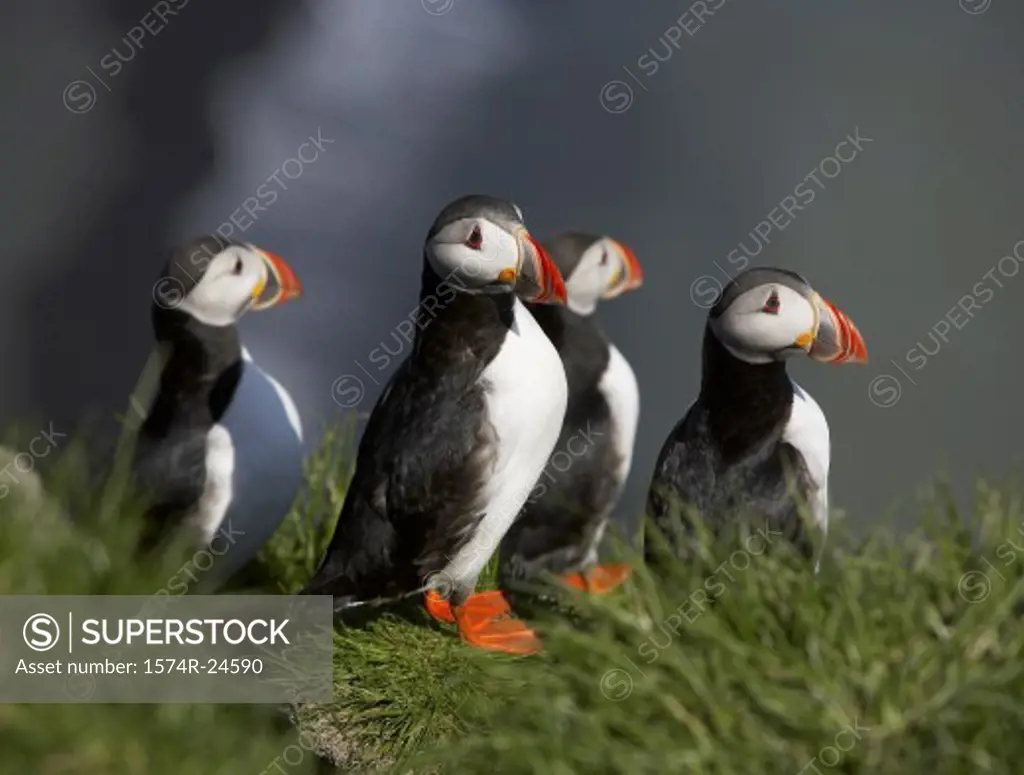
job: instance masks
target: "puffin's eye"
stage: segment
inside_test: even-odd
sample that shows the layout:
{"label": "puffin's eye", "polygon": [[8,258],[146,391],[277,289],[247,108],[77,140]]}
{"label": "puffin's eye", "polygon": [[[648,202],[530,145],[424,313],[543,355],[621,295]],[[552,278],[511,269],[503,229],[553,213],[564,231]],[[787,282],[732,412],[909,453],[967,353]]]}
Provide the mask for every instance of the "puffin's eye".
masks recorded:
{"label": "puffin's eye", "polygon": [[780,301],[777,290],[773,290],[762,308],[763,313],[777,315],[780,310]]}
{"label": "puffin's eye", "polygon": [[482,247],[483,240],[481,231],[479,225],[475,225],[472,232],[464,244],[474,250],[480,250]]}
{"label": "puffin's eye", "polygon": [[243,270],[243,262],[241,258],[237,258],[233,268],[233,275],[240,275]]}
{"label": "puffin's eye", "polygon": [[606,266],[608,262],[608,255],[607,250],[603,250],[600,262],[600,266]]}

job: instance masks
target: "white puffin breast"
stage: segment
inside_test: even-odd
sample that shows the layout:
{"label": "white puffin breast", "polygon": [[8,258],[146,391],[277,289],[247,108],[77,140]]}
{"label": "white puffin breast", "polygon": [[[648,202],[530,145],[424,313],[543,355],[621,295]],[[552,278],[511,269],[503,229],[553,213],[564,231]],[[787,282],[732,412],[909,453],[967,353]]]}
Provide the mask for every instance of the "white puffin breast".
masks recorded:
{"label": "white puffin breast", "polygon": [[620,459],[620,467],[617,473],[619,486],[624,486],[630,470],[640,410],[640,397],[637,379],[627,360],[614,345],[609,344],[609,363],[599,383],[599,388],[609,407],[614,427],[614,440],[616,451]]}
{"label": "white puffin breast", "polygon": [[794,396],[790,419],[783,434],[783,440],[793,446],[802,456],[811,479],[817,491],[811,505],[816,523],[824,530],[827,529],[828,515],[828,478],[830,462],[830,440],[828,423],[823,412],[817,403],[810,395],[794,382]]}
{"label": "white puffin breast", "polygon": [[[271,537],[286,516],[303,482],[304,449],[299,414],[291,398],[282,386],[255,363],[243,348],[243,371],[232,400],[216,429],[228,437],[233,458],[228,486],[219,489],[232,494],[219,515],[207,513],[204,527],[207,535],[212,536],[227,519],[233,531],[242,533],[229,554],[252,555]],[[223,477],[227,472],[218,468],[216,474]],[[212,472],[208,455],[207,474]]]}

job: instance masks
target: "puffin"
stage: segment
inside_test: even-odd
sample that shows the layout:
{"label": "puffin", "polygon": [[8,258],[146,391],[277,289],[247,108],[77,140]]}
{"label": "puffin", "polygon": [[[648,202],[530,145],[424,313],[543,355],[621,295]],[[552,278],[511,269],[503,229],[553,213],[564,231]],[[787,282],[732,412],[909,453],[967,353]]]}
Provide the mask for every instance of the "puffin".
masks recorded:
{"label": "puffin", "polygon": [[[724,287],[708,315],[704,333],[702,378],[698,397],[665,441],[656,463],[647,500],[647,515],[678,557],[687,552],[694,516],[715,536],[741,521],[769,531],[766,538],[780,534],[809,560],[815,555],[810,526],[824,542],[828,527],[830,442],[828,422],[816,401],[787,375],[786,360],[798,354],[826,364],[867,363],[865,340],[849,317],[811,287],[807,280],[795,272],[776,268],[752,268],[738,275]],[[645,560],[656,562],[650,541],[645,542]]]}
{"label": "puffin", "polygon": [[566,290],[561,275],[542,246],[527,232],[521,210],[511,202],[484,195],[470,195],[452,202],[440,212],[425,238],[418,322],[412,350],[393,375],[372,410],[358,448],[355,470],[327,552],[304,594],[332,594],[336,612],[423,595],[427,610],[437,619],[456,622],[463,641],[482,649],[519,654],[540,650],[538,636],[514,614],[500,590],[475,592],[477,580],[534,486],[555,447],[565,415],[568,391],[565,371],[557,351],[523,302],[565,304]]}
{"label": "puffin", "polygon": [[202,588],[218,588],[253,558],[284,520],[303,482],[303,432],[297,407],[285,388],[254,361],[240,339],[238,321],[246,312],[269,309],[300,296],[303,287],[291,267],[277,255],[252,245],[206,235],[173,250],[152,293],[151,318],[157,345],[158,385],[138,428],[132,473],[134,482],[148,503],[142,547],[146,551],[182,529],[213,557],[211,568],[200,570]]}
{"label": "puffin", "polygon": [[543,243],[564,278],[567,291],[567,305],[526,305],[560,354],[567,376],[569,395],[567,411],[555,450],[524,508],[504,538],[500,550],[499,578],[502,588],[538,578],[542,572],[557,575],[570,586],[599,593],[615,589],[630,573],[626,564],[598,566],[598,548],[610,516],[621,495],[630,470],[639,415],[639,388],[628,361],[603,332],[594,315],[599,303],[640,287],[644,276],[633,250],[610,237],[569,231]]}

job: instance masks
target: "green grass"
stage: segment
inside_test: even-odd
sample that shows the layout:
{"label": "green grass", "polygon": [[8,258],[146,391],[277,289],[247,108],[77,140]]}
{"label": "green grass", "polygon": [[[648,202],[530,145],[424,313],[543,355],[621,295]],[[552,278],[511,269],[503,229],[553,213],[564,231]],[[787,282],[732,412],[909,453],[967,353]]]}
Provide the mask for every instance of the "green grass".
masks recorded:
{"label": "green grass", "polygon": [[[309,738],[300,741],[283,708],[254,706],[41,704],[37,705],[0,705],[0,774],[81,775],[92,772],[108,775],[165,775],[187,773],[218,775],[259,775],[285,754],[296,764],[287,771],[291,775],[318,772]],[[94,489],[86,473],[91,461],[80,445],[72,444],[53,453],[62,459],[46,478],[46,490],[66,503],[78,521],[72,526],[55,503],[33,497],[32,484],[19,480],[0,502],[0,595],[47,594],[151,594],[165,585],[179,570],[189,553],[171,551],[160,561],[135,565],[131,551],[141,523],[138,506],[111,508],[116,492]],[[14,450],[24,449],[15,439],[9,445]]]}
{"label": "green grass", "polygon": [[[980,487],[973,514],[960,518],[944,496],[920,504],[920,530],[905,538],[879,530],[863,541],[834,530],[818,577],[786,553],[704,543],[698,560],[671,564],[657,580],[642,571],[616,595],[603,599],[565,594],[574,619],[545,616],[537,624],[547,649],[536,657],[514,658],[465,648],[452,627],[434,623],[415,605],[385,612],[370,622],[338,627],[335,638],[335,697],[333,703],[290,709],[307,748],[317,748],[344,772],[451,773],[766,773],[1017,773],[1024,758],[1024,632],[1024,507],[1013,489]],[[0,706],[0,773],[244,773],[279,772],[271,765],[296,738],[279,709],[211,706],[79,706]],[[143,570],[131,565],[129,549],[137,529],[136,515],[107,508],[103,492],[84,487],[78,473],[85,461],[71,449],[46,488],[95,515],[74,530],[58,517],[15,507],[17,492],[0,501],[0,593],[142,594],[159,587],[178,567],[179,557]],[[308,579],[326,546],[350,471],[352,428],[332,429],[307,468],[311,485],[261,559],[276,592],[295,592]],[[314,772],[312,755],[295,767],[277,760],[286,773]]]}
{"label": "green grass", "polygon": [[[982,506],[986,538],[980,555],[949,536],[952,526],[936,521],[908,542],[878,536],[824,569],[819,580],[787,557],[734,555],[735,567],[712,560],[676,568],[656,585],[645,577],[622,600],[593,606],[594,630],[587,633],[556,623],[548,634],[546,658],[516,671],[497,664],[488,673],[520,679],[522,688],[502,705],[483,699],[475,709],[484,728],[445,754],[444,760],[472,772],[491,760],[499,773],[794,773],[832,770],[853,773],[1019,773],[1024,744],[1014,730],[1024,729],[1024,632],[1020,625],[1023,558],[1005,551],[1012,545],[1024,548],[1020,505],[987,493]],[[970,602],[967,597],[980,597],[985,578],[991,585],[987,599]],[[961,582],[965,567],[988,573]],[[711,605],[695,593],[712,587]]]}

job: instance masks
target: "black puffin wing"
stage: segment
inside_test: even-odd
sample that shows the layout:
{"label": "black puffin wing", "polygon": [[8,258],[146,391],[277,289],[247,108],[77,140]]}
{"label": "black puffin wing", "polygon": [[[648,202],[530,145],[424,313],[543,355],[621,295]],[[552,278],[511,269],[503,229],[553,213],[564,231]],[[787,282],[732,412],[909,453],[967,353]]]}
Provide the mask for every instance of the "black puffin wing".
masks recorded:
{"label": "black puffin wing", "polygon": [[[710,449],[699,417],[691,406],[684,418],[677,424],[665,442],[658,457],[647,498],[646,515],[665,540],[680,553],[683,538],[693,532],[692,520],[708,507],[715,483],[714,469],[709,460]],[[645,541],[645,556],[650,563],[655,559],[650,541]]]}
{"label": "black puffin wing", "polygon": [[415,561],[422,576],[442,570],[470,537],[484,514],[487,504],[483,484],[494,472],[498,446],[494,428],[482,420],[482,406],[466,412],[457,407],[445,417],[450,429],[458,429],[432,449],[432,468],[426,478],[425,494],[428,511],[422,514],[423,544]]}
{"label": "black puffin wing", "polygon": [[468,451],[467,445],[456,442],[466,435],[467,414],[472,411],[460,395],[454,394],[432,374],[419,372],[408,359],[401,366],[386,386],[372,411],[360,442],[355,473],[350,491],[393,522],[401,522],[432,512],[446,497],[451,486],[450,477],[463,467]]}
{"label": "black puffin wing", "polygon": [[433,567],[467,535],[483,513],[479,483],[493,465],[493,432],[485,421],[484,393],[475,387],[477,375],[433,364],[434,368],[418,366],[411,359],[406,361],[388,386],[367,427],[366,450],[360,454],[369,464],[363,492],[372,491],[372,503],[386,511],[387,519],[401,531],[403,541],[414,556],[407,557],[421,566]]}
{"label": "black puffin wing", "polygon": [[623,462],[614,441],[615,427],[606,403],[602,399],[598,401],[583,401],[570,416],[566,417],[561,434],[553,452],[532,491],[524,512],[545,516],[543,520],[553,529],[558,529],[560,518],[572,525],[582,525],[607,511],[617,495],[621,484],[614,473]]}
{"label": "black puffin wing", "polygon": [[400,383],[407,366],[407,361],[401,364],[378,397],[368,416],[367,423],[357,447],[356,464],[343,502],[340,520],[353,519],[347,515],[356,507],[372,509],[380,519],[385,519],[388,514],[387,485],[389,456],[394,447],[392,440],[392,403],[397,403],[394,391],[395,383]]}
{"label": "black puffin wing", "polygon": [[466,493],[478,489],[465,482],[466,444],[457,442],[468,412],[461,394],[429,370],[416,367],[410,358],[394,374],[372,410],[358,448],[355,470],[328,550],[306,592],[332,594],[355,601],[409,589],[425,576],[419,558],[447,552],[444,536],[459,528],[471,506],[466,504]]}
{"label": "black puffin wing", "polygon": [[792,542],[800,553],[809,558],[814,556],[814,545],[808,527],[816,519],[816,503],[818,491],[811,468],[802,451],[787,441],[783,441],[779,446],[780,475],[777,480],[781,483],[778,492],[774,493],[774,501],[768,500],[771,506],[766,516],[768,528],[782,533],[785,538]]}
{"label": "black puffin wing", "polygon": [[393,457],[402,448],[394,430],[401,425],[400,409],[408,390],[406,385],[410,378],[409,361],[404,361],[394,373],[371,410],[357,449],[355,469],[348,486],[331,542],[313,578],[306,587],[306,594],[335,594],[355,600],[365,594],[379,594],[388,582],[388,569],[396,563],[397,543],[400,533],[394,523],[403,519],[390,487],[390,477],[394,464]]}
{"label": "black puffin wing", "polygon": [[391,480],[395,470],[401,466],[400,457],[407,441],[405,429],[410,417],[416,414],[414,401],[418,379],[409,360],[405,360],[386,384],[370,413],[359,447],[354,482],[354,487],[358,481],[358,491],[383,515],[390,515],[389,503],[393,502],[393,497],[389,499]]}
{"label": "black puffin wing", "polygon": [[696,422],[692,406],[674,428],[664,443],[657,459],[647,501],[647,514],[661,529],[675,515],[679,514],[684,504],[698,500],[699,488],[694,478],[695,459],[700,456],[702,437],[697,433]]}
{"label": "black puffin wing", "polygon": [[205,486],[206,474],[205,462],[206,450],[205,435],[198,432],[181,432],[159,440],[141,437],[133,471],[134,483],[140,495],[150,504],[149,517],[161,522],[171,519],[184,519],[201,498]]}

